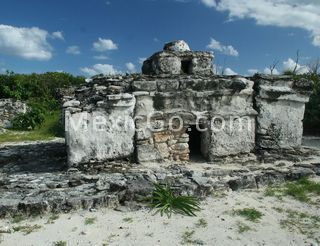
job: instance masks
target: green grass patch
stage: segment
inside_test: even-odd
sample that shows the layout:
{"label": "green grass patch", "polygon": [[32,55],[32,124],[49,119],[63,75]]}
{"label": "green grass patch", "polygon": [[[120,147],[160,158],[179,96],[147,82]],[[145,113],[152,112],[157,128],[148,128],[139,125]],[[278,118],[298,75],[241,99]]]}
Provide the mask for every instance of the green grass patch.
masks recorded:
{"label": "green grass patch", "polygon": [[45,119],[42,125],[34,130],[28,131],[9,130],[2,134],[0,134],[0,143],[11,142],[31,141],[46,140],[50,140],[55,138],[56,137],[63,137],[63,131],[64,133],[63,127],[60,122],[61,112],[62,111],[54,111],[54,112],[46,114]]}
{"label": "green grass patch", "polygon": [[243,217],[247,220],[254,222],[258,222],[262,217],[263,215],[264,214],[259,211],[253,208],[246,208],[242,209],[234,210],[234,215],[242,216]]}
{"label": "green grass patch", "polygon": [[27,216],[20,214],[18,214],[14,216],[11,221],[13,223],[19,223],[27,219]]}
{"label": "green grass patch", "polygon": [[193,238],[195,233],[195,231],[193,230],[189,231],[186,231],[182,234],[181,239],[182,239],[181,242],[182,245],[205,245],[205,243],[200,239],[195,239]]}
{"label": "green grass patch", "polygon": [[65,241],[56,241],[58,242],[54,242],[53,245],[54,246],[67,246],[67,242]]}
{"label": "green grass patch", "polygon": [[247,232],[252,230],[253,229],[249,226],[242,222],[238,221],[237,224],[238,229],[238,233],[242,233]]}
{"label": "green grass patch", "polygon": [[292,210],[286,210],[286,218],[280,221],[280,223],[281,227],[293,232],[299,233],[307,236],[310,238],[314,239],[318,243],[320,243],[319,228],[320,230],[320,217],[318,216],[312,215],[308,213]]}
{"label": "green grass patch", "polygon": [[293,198],[302,202],[310,202],[310,195],[320,195],[320,183],[315,182],[308,179],[308,178],[304,177],[296,181],[284,183],[286,184],[279,186],[270,186],[266,189],[265,194],[267,196],[273,196],[277,197],[281,199],[284,196],[288,196],[293,197]]}
{"label": "green grass patch", "polygon": [[197,228],[202,228],[200,227],[205,228],[208,226],[208,222],[204,219],[202,218],[198,220],[195,225]]}
{"label": "green grass patch", "polygon": [[192,238],[195,233],[195,231],[193,230],[191,231],[185,231],[182,235],[182,239],[181,244],[193,244],[193,240]]}
{"label": "green grass patch", "polygon": [[43,227],[41,226],[36,224],[34,225],[24,225],[13,227],[13,231],[16,232],[21,232],[25,234],[23,235],[27,235],[35,231],[40,229],[41,228]]}
{"label": "green grass patch", "polygon": [[305,202],[307,202],[311,199],[307,196],[312,193],[318,195],[320,195],[320,183],[317,183],[306,178],[303,178],[299,180],[294,182],[288,183],[285,186],[285,193],[290,196],[291,196],[296,199]]}
{"label": "green grass patch", "polygon": [[279,213],[283,213],[284,211],[284,209],[280,207],[272,207],[273,209]]}
{"label": "green grass patch", "polygon": [[86,218],[84,223],[86,224],[84,225],[91,225],[95,223],[97,219],[96,217],[89,217],[91,218]]}
{"label": "green grass patch", "polygon": [[49,224],[54,224],[54,223],[59,217],[59,215],[57,214],[52,214],[48,219],[46,223]]}
{"label": "green grass patch", "polygon": [[132,223],[133,222],[133,218],[129,217],[125,217],[127,218],[123,218],[123,221],[128,223]]}

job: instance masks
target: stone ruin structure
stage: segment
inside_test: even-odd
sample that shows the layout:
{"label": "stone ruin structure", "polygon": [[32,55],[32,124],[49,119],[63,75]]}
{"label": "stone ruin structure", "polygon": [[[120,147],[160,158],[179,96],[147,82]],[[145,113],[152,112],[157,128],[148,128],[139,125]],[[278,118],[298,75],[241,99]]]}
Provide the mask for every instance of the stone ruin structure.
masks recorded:
{"label": "stone ruin structure", "polygon": [[16,116],[21,113],[22,114],[26,113],[28,109],[27,104],[18,100],[12,99],[0,99],[0,131],[1,133],[1,128],[10,128],[11,126],[11,120]]}
{"label": "stone ruin structure", "polygon": [[100,207],[118,208],[121,204],[137,210],[141,205],[137,203],[152,193],[154,183],[170,185],[176,194],[193,195],[202,198],[211,194],[215,191],[223,191],[243,189],[255,189],[263,186],[320,174],[320,150],[301,145],[304,108],[311,92],[311,82],[303,80],[297,80],[290,76],[272,76],[258,74],[252,77],[214,75],[212,68],[213,54],[208,52],[193,52],[184,41],[166,44],[164,50],[155,54],[144,62],[141,74],[109,76],[95,76],[91,81],[76,89],[71,88],[60,90],[64,96],[65,138],[43,141],[0,144],[0,218],[13,217],[20,214],[35,215],[51,212],[56,213],[82,209],[96,209]]}
{"label": "stone ruin structure", "polygon": [[113,160],[128,160],[140,163],[170,161],[186,162],[190,160],[202,158],[210,163],[215,163],[225,157],[253,153],[257,154],[277,150],[297,148],[301,145],[305,104],[308,100],[312,90],[311,81],[297,80],[290,76],[274,76],[257,74],[252,77],[214,75],[213,70],[213,56],[212,52],[192,51],[184,41],[175,41],[164,46],[164,50],[154,54],[143,63],[142,74],[136,74],[116,76],[95,76],[92,81],[75,90],[75,97],[64,103],[66,139],[69,166],[74,167],[91,162],[103,162]]}

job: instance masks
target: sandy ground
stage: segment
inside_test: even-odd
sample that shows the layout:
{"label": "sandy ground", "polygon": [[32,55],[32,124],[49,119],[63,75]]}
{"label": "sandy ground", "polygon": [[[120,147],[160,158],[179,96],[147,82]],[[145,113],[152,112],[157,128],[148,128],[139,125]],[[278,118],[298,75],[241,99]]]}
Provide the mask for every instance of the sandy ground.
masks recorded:
{"label": "sandy ground", "polygon": [[[54,244],[60,241],[68,243],[66,245],[158,245],[280,245],[318,245],[316,239],[320,240],[320,230],[316,226],[315,221],[309,218],[320,218],[314,216],[320,216],[319,199],[318,204],[312,205],[294,200],[286,197],[282,200],[275,197],[267,197],[263,190],[257,191],[244,191],[230,192],[226,194],[219,194],[208,198],[202,202],[202,210],[197,217],[186,217],[179,215],[173,215],[170,219],[157,215],[153,216],[147,209],[136,211],[117,211],[109,209],[104,209],[92,212],[88,211],[81,211],[71,214],[62,214],[55,220],[50,221],[50,215],[40,218],[35,218],[15,223],[10,220],[0,220],[0,231],[11,231],[11,233],[1,233],[1,245],[65,245],[63,244]],[[258,222],[252,222],[241,216],[235,215],[232,211],[244,208],[254,208],[264,214]],[[25,225],[38,225],[42,227],[28,234],[21,232],[13,232],[13,228]],[[302,214],[298,219],[290,222],[296,214]],[[92,218],[91,224],[84,223]],[[200,219],[202,223],[198,224]],[[289,209],[292,213],[288,213]]]}

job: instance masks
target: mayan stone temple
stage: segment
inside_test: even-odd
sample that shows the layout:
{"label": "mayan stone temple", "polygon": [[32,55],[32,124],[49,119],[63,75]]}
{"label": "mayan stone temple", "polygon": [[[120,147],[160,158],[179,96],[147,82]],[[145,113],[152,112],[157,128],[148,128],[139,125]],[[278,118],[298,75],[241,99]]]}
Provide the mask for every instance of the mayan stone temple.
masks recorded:
{"label": "mayan stone temple", "polygon": [[290,76],[256,75],[252,77],[215,75],[213,71],[213,56],[212,52],[192,51],[184,40],[165,44],[163,51],[157,52],[143,62],[142,74],[118,76],[96,76],[87,84],[76,90],[74,97],[64,103],[66,141],[69,167],[75,167],[90,162],[100,162],[116,160],[128,160],[139,163],[172,161],[179,162],[190,162],[201,159],[213,164],[228,156],[259,155],[276,151],[300,148],[303,130],[302,123],[305,106],[312,91],[311,82],[303,80],[295,80]]}
{"label": "mayan stone temple", "polygon": [[[252,77],[216,75],[213,70],[214,58],[212,52],[192,51],[184,41],[175,41],[165,45],[163,50],[154,54],[144,62],[141,74],[101,75],[94,76],[91,80],[77,87],[60,88],[65,132],[65,138],[58,138],[51,140],[0,144],[0,218],[13,217],[19,214],[33,215],[66,212],[82,209],[93,211],[100,207],[117,208],[123,206],[134,210],[142,206],[139,202],[152,194],[155,184],[170,185],[176,194],[204,198],[216,192],[229,192],[241,189],[255,189],[320,174],[320,150],[302,143],[303,128],[302,124],[305,108],[312,90],[312,85],[310,81],[291,76],[277,76],[257,74]],[[27,106],[22,102],[4,100],[0,121],[8,123],[13,113]]]}

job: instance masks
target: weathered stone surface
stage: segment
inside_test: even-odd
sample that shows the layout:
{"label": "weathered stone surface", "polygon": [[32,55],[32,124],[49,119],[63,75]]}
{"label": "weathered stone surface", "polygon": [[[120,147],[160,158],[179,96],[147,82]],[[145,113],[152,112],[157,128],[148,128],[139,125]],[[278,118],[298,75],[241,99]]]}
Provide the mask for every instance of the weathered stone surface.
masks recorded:
{"label": "weathered stone surface", "polygon": [[68,101],[63,104],[64,109],[65,108],[72,107],[76,107],[80,106],[80,102],[76,100],[70,100],[72,101]]}
{"label": "weathered stone surface", "polygon": [[[272,160],[258,165],[256,161],[248,164],[247,159],[242,157],[231,159],[227,162],[234,163],[227,166],[221,165],[209,165],[205,163],[190,163],[185,165],[173,162],[163,166],[154,165],[150,163],[143,165],[132,165],[124,162],[100,163],[101,169],[97,170],[97,163],[92,163],[84,166],[82,171],[74,169],[67,170],[65,166],[61,169],[51,169],[51,164],[44,165],[37,169],[33,164],[25,162],[24,168],[17,169],[23,162],[17,163],[9,158],[11,154],[7,154],[7,161],[0,163],[0,218],[14,216],[18,214],[37,215],[52,212],[56,213],[73,211],[79,209],[93,210],[102,207],[115,208],[124,205],[138,207],[133,201],[140,201],[151,194],[154,183],[170,184],[176,194],[191,195],[199,197],[206,197],[216,190],[226,190],[251,189],[288,180],[294,180],[300,177],[314,175],[319,167],[319,150],[301,149],[300,151],[284,153],[277,161]],[[43,142],[38,147],[38,151],[45,148],[48,155],[48,160],[50,160],[49,154],[58,151],[54,145],[62,143],[61,139],[50,142]],[[1,153],[17,153],[17,149],[27,149],[26,145],[2,145],[0,149]],[[297,155],[296,161],[287,160],[286,158],[293,154]],[[59,164],[52,162],[52,166]],[[33,147],[38,146],[33,143]],[[37,148],[33,148],[35,153]]]}
{"label": "weathered stone surface", "polygon": [[23,102],[18,100],[12,99],[0,99],[0,129],[3,128],[9,128],[13,125],[11,125],[11,120],[16,116],[21,113],[23,114],[27,112],[28,108],[26,104],[26,103]]}
{"label": "weathered stone surface", "polygon": [[137,161],[140,163],[151,161],[161,161],[162,159],[162,157],[158,150],[152,145],[138,145],[137,148]]}
{"label": "weathered stone surface", "polygon": [[272,149],[297,147],[301,146],[303,130],[302,120],[303,120],[305,108],[305,103],[309,100],[310,92],[310,82],[302,81],[295,81],[290,77],[283,76],[281,77],[256,75],[254,79],[256,83],[255,85],[257,94],[255,107],[259,113],[257,117],[257,147],[264,149]]}
{"label": "weathered stone surface", "polygon": [[178,51],[176,52],[190,51],[189,45],[184,41],[182,40],[177,40],[179,41],[175,41],[165,44],[164,49],[166,51]]}
{"label": "weathered stone surface", "polygon": [[192,52],[189,47],[184,41],[180,40],[166,44],[164,48],[164,51],[156,53],[148,59],[144,61],[142,69],[143,74],[156,74],[154,75],[167,74],[173,75],[180,74],[199,74],[208,75],[213,74],[212,64],[213,56],[212,52]]}
{"label": "weathered stone surface", "polygon": [[157,85],[156,81],[152,81],[152,80],[150,81],[143,80],[139,81],[134,81],[133,84],[133,89],[137,91],[155,91],[157,89]]}
{"label": "weathered stone surface", "polygon": [[[120,95],[117,97],[108,98],[111,102],[106,103],[106,109],[102,108],[98,111],[95,111],[91,113],[83,112],[71,114],[70,112],[66,111],[66,141],[68,148],[69,165],[88,162],[91,160],[100,161],[130,157],[134,151],[134,146],[133,144],[135,132],[135,127],[133,118],[133,114],[135,102],[135,98],[124,95]],[[108,114],[108,108],[113,108],[112,112]]]}
{"label": "weathered stone surface", "polygon": [[169,157],[170,155],[170,151],[168,145],[165,143],[156,143],[155,146],[159,152],[163,160],[164,159],[165,159]]}
{"label": "weathered stone surface", "polygon": [[255,147],[255,117],[238,117],[236,118],[226,119],[223,124],[218,122],[214,124],[209,141],[210,141],[208,152],[208,159],[214,161],[217,156],[222,156],[235,155],[241,153],[249,153],[253,151]]}
{"label": "weathered stone surface", "polygon": [[172,138],[172,137],[170,133],[171,132],[157,132],[153,134],[154,140],[157,144],[158,143],[166,142]]}

